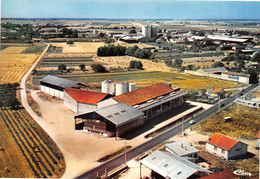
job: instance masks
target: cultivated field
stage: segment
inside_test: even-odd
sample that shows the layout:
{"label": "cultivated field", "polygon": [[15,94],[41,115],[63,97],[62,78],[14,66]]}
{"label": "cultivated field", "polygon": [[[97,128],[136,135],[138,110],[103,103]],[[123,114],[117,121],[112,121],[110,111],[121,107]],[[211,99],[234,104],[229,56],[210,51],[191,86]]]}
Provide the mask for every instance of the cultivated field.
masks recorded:
{"label": "cultivated field", "polygon": [[0,119],[1,133],[0,138],[2,150],[0,152],[0,177],[9,178],[7,177],[15,178],[13,177],[19,178],[23,177],[28,178],[32,178],[61,177],[65,170],[65,164],[62,153],[58,149],[56,145],[49,137],[44,130],[40,128],[38,124],[31,118],[25,110],[4,110],[0,109]]}
{"label": "cultivated field", "polygon": [[20,81],[22,77],[33,63],[38,57],[40,52],[42,51],[44,46],[40,45],[31,46],[20,44],[3,44],[7,47],[6,48],[0,51],[0,59],[1,57],[0,64],[0,84],[20,82]]}
{"label": "cultivated field", "polygon": [[[154,72],[146,71],[128,71],[130,72],[96,73],[75,73],[60,75],[58,76],[68,79],[85,83],[96,85],[101,85],[102,80],[110,79],[116,82],[123,81],[133,82],[136,83],[137,88],[147,87],[153,84],[162,82],[165,83],[171,83],[173,87],[179,87],[183,90],[187,91],[190,90],[194,90],[207,89],[210,81],[211,88],[219,87],[224,88],[231,88],[236,87],[236,83],[234,82],[227,81],[210,78],[206,77],[202,77],[185,74],[176,72],[166,72],[152,71]],[[45,76],[33,76],[33,84],[39,85],[39,80]]]}
{"label": "cultivated field", "polygon": [[102,46],[104,46],[105,43],[101,42],[85,42],[87,43],[79,42],[74,42],[74,44],[73,45],[69,45],[65,43],[50,43],[53,45],[51,46],[62,47],[62,53],[92,53],[96,54],[98,48]]}

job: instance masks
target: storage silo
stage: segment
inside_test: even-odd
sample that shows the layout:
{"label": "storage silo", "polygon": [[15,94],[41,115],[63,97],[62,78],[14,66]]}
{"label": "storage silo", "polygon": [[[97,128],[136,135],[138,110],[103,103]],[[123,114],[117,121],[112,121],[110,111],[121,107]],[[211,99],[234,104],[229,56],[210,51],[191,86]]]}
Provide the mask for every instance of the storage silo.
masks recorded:
{"label": "storage silo", "polygon": [[116,83],[116,96],[126,93],[129,91],[129,87],[128,82],[118,82],[120,83]]}
{"label": "storage silo", "polygon": [[114,82],[111,80],[106,80],[102,82],[102,86],[101,91],[104,93],[108,93],[112,95],[114,94]]}
{"label": "storage silo", "polygon": [[156,37],[157,35],[157,26],[151,26],[152,30],[151,37]]}
{"label": "storage silo", "polygon": [[142,26],[142,35],[145,37],[149,36],[148,35],[148,27],[149,26],[146,25]]}
{"label": "storage silo", "polygon": [[152,26],[147,26],[147,38],[150,39],[151,39],[152,35]]}
{"label": "storage silo", "polygon": [[136,84],[134,83],[129,83],[129,92],[134,91],[136,88]]}

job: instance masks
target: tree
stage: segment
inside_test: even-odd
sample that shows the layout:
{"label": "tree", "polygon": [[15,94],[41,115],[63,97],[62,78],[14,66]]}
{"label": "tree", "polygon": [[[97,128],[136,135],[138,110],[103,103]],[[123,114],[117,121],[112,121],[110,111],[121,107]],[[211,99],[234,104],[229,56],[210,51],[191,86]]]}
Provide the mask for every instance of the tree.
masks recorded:
{"label": "tree", "polygon": [[130,61],[129,66],[130,69],[143,69],[143,65],[141,61],[137,61],[134,60]]}
{"label": "tree", "polygon": [[80,66],[79,64],[79,69],[80,67],[81,71],[85,71],[86,69],[85,68],[85,64],[81,64]]}
{"label": "tree", "polygon": [[74,42],[70,40],[69,41],[68,39],[67,44],[72,45],[74,44]]}
{"label": "tree", "polygon": [[137,33],[135,29],[133,29],[128,33],[131,34],[136,34]]}
{"label": "tree", "polygon": [[173,63],[173,67],[178,68],[180,68],[182,66],[183,60],[182,59],[178,57],[178,58],[175,59]]}
{"label": "tree", "polygon": [[258,83],[259,80],[258,77],[257,73],[255,71],[251,71],[249,78],[249,84],[254,84]]}
{"label": "tree", "polygon": [[224,67],[224,64],[222,62],[218,61],[219,62],[215,62],[212,66],[212,68],[220,67]]}
{"label": "tree", "polygon": [[257,53],[254,53],[251,60],[254,62],[256,62],[260,63],[260,52],[255,52]]}
{"label": "tree", "polygon": [[58,71],[62,71],[60,72],[66,71],[67,68],[65,64],[59,64],[58,67]]}
{"label": "tree", "polygon": [[94,64],[90,66],[92,67],[91,68],[97,73],[104,73],[108,71],[106,69],[103,65],[99,64]]}

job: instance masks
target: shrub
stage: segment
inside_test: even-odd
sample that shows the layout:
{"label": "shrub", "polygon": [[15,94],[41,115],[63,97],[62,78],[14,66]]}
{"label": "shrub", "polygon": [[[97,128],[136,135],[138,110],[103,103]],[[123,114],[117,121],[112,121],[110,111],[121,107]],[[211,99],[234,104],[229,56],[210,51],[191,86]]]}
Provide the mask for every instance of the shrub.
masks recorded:
{"label": "shrub", "polygon": [[90,66],[92,67],[91,68],[97,73],[104,73],[108,71],[106,69],[103,65],[99,64],[94,64]]}

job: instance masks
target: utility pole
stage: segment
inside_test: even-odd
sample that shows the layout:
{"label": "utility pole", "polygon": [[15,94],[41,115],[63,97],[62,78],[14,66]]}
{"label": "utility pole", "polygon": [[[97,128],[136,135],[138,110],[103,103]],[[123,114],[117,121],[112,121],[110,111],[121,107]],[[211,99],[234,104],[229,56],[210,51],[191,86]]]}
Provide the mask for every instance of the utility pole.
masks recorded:
{"label": "utility pole", "polygon": [[141,172],[141,167],[142,165],[139,161],[140,165],[140,179],[142,179]]}
{"label": "utility pole", "polygon": [[235,99],[237,99],[237,95],[238,87],[238,80],[237,82],[236,91],[236,95]]}
{"label": "utility pole", "polygon": [[218,108],[220,111],[220,93],[218,96],[219,102]]}
{"label": "utility pole", "polygon": [[182,136],[184,136],[184,132],[183,119],[185,117],[182,117]]}
{"label": "utility pole", "polygon": [[124,155],[125,162],[125,166],[126,164],[126,140],[125,143],[125,157]]}

